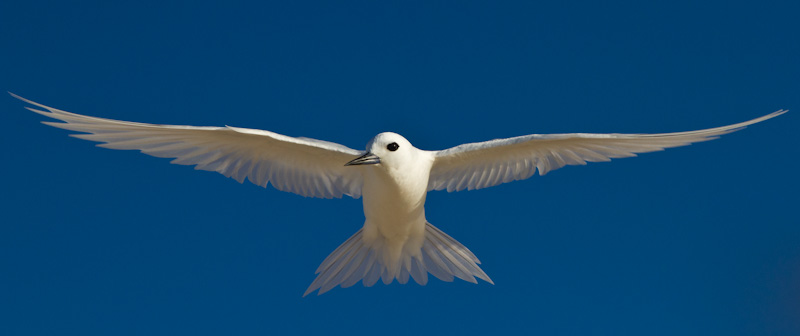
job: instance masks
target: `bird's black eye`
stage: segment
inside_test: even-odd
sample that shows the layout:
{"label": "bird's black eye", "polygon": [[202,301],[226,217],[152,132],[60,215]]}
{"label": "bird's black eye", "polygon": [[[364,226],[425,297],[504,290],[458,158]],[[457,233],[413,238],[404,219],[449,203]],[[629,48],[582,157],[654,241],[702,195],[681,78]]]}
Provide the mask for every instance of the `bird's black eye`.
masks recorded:
{"label": "bird's black eye", "polygon": [[399,147],[400,146],[396,143],[394,142],[387,145],[387,149],[390,151],[396,151]]}

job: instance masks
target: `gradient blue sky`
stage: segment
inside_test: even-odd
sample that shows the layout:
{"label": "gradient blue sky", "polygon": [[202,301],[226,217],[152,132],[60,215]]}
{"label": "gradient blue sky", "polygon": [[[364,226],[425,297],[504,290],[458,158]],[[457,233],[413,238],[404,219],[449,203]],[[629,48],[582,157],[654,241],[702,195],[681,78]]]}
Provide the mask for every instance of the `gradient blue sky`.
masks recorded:
{"label": "gradient blue sky", "polygon": [[320,261],[364,223],[360,199],[318,200],[261,188],[130,151],[105,150],[44,125],[16,99],[0,97],[3,149],[0,239],[0,335],[317,334],[476,334],[522,332],[540,335],[800,335],[800,224],[797,218],[800,92],[800,40],[797,2],[573,2],[262,2],[255,4],[206,2],[92,2],[4,1],[0,3],[0,89],[73,112],[125,120],[171,124],[242,126],[333,141],[359,149],[379,131],[398,131],[421,149],[442,149],[463,143],[535,133],[684,131],[741,122],[785,107],[795,111],[715,141],[634,158],[561,169],[541,177],[474,192],[428,194],[427,219],[471,249],[497,285],[433,281],[423,288],[415,284],[336,289],[324,295],[300,298]]}

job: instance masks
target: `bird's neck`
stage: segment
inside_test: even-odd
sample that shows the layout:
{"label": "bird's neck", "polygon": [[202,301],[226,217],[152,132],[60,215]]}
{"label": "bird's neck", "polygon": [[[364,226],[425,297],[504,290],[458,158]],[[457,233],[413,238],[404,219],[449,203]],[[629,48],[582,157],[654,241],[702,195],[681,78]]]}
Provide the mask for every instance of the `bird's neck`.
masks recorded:
{"label": "bird's neck", "polygon": [[[433,159],[425,155],[416,155],[410,164],[400,167],[370,167],[365,174],[363,192],[365,211],[369,207],[382,210],[393,209],[393,213],[400,215],[421,212],[424,206],[430,172]],[[425,151],[420,154],[427,154]]]}

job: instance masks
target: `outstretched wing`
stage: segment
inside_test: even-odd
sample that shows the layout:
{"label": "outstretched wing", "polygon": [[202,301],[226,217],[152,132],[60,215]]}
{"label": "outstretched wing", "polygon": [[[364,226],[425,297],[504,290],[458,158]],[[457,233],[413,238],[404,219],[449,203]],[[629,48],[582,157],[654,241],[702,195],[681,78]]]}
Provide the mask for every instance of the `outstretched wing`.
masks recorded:
{"label": "outstretched wing", "polygon": [[100,142],[99,147],[127,150],[137,150],[154,157],[173,158],[172,164],[195,165],[195,169],[219,172],[242,183],[246,178],[255,184],[265,188],[269,182],[278,190],[295,193],[306,197],[337,198],[347,195],[356,198],[360,197],[363,182],[359,170],[343,165],[363,153],[335,143],[305,138],[294,138],[267,131],[232,127],[204,127],[148,124],[122,121],[80,115],[49,107],[12,94],[12,96],[42,109],[25,107],[32,111],[63,122],[43,122],[47,125],[88,134],[72,134],[78,138]]}
{"label": "outstretched wing", "polygon": [[733,132],[748,126],[783,114],[785,109],[752,120],[727,126],[695,131],[654,134],[588,134],[584,133],[540,135],[536,134],[462,145],[436,152],[427,190],[440,190],[455,191],[480,189],[508,182],[530,178],[538,168],[540,176],[566,165],[584,165],[588,162],[608,161],[612,158],[632,157],[639,153],[651,152],[714,139],[721,135]]}

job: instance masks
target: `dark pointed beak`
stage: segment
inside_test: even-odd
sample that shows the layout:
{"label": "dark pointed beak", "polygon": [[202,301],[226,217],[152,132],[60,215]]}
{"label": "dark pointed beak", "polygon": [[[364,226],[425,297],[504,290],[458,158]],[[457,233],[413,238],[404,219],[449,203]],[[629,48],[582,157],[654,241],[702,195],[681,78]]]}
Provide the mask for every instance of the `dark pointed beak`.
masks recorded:
{"label": "dark pointed beak", "polygon": [[360,165],[366,165],[377,164],[381,162],[379,157],[371,153],[367,152],[367,153],[353,160],[352,160],[345,164],[345,166]]}

